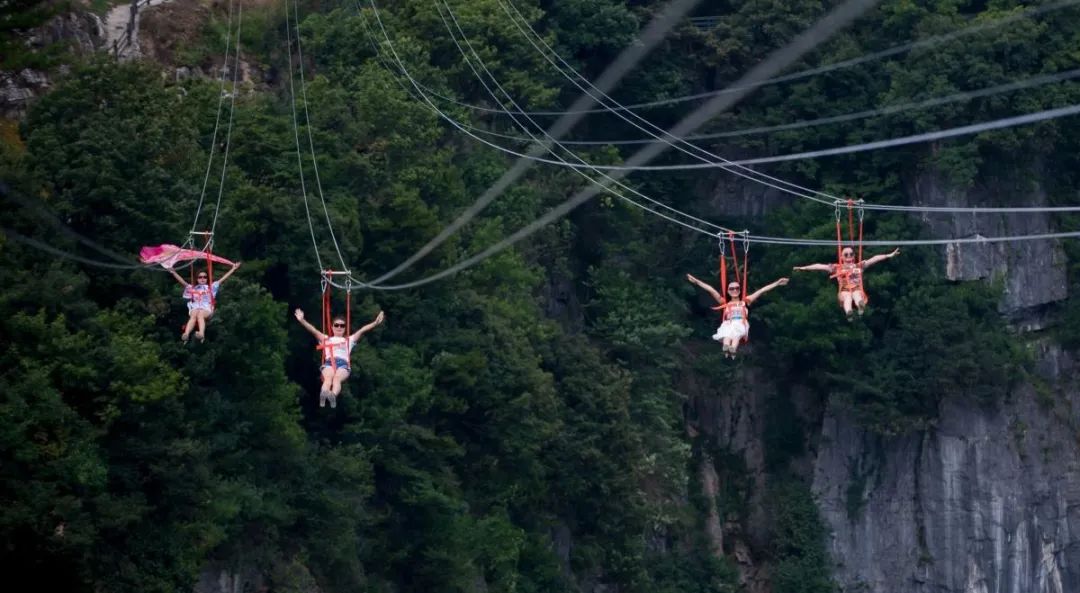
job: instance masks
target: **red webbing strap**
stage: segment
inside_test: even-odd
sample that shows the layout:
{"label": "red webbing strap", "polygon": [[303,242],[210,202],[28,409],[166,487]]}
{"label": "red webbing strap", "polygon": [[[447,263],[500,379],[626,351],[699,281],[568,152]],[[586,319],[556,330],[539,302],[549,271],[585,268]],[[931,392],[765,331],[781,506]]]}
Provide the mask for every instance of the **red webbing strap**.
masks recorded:
{"label": "red webbing strap", "polygon": [[727,288],[727,268],[725,251],[724,246],[724,240],[721,234],[719,242],[720,251],[719,260],[720,279],[721,309],[727,302],[726,292]]}
{"label": "red webbing strap", "polygon": [[347,281],[346,296],[346,330],[345,328],[346,349],[347,359],[351,359],[351,346],[350,342],[351,328],[351,280]]}
{"label": "red webbing strap", "polygon": [[330,297],[328,284],[324,281],[322,288],[322,322],[322,333],[325,335],[331,335],[328,333],[331,329],[330,312]]}
{"label": "red webbing strap", "polygon": [[835,207],[836,232],[837,238],[837,262],[838,266],[842,264],[842,234],[840,220],[840,214],[839,203]]}
{"label": "red webbing strap", "polygon": [[[740,274],[740,269],[737,250],[734,240],[734,232],[729,231],[728,235],[731,248],[736,281],[740,282],[740,286],[742,282]],[[728,297],[728,290],[726,282],[722,288],[722,290],[726,301]]]}
{"label": "red webbing strap", "polygon": [[329,351],[329,358],[332,368],[336,372],[337,368],[336,359],[333,355],[333,349],[329,342],[329,338],[332,334],[332,324],[331,303],[330,284],[327,276],[324,276],[322,284],[322,332],[325,337],[317,348],[323,352],[323,357],[327,358],[327,351]]}
{"label": "red webbing strap", "polygon": [[863,259],[863,233],[864,211],[862,206],[860,203],[859,210],[859,224],[858,247],[858,257],[857,261],[861,268],[861,266]]}
{"label": "red webbing strap", "polygon": [[861,203],[860,202],[859,211],[859,226],[858,249],[858,257],[857,264],[860,271],[860,277],[861,281],[860,286],[860,291],[862,292],[864,303],[868,303],[868,296],[866,292],[866,276],[862,269],[863,255],[863,233],[864,211]]}
{"label": "red webbing strap", "polygon": [[205,253],[207,258],[208,286],[211,309],[213,312],[216,308],[216,300],[213,289],[213,284],[214,280],[213,273],[212,247],[208,241]]}
{"label": "red webbing strap", "polygon": [[849,244],[854,244],[854,221],[853,200],[849,199],[847,200],[848,212],[848,230]]}
{"label": "red webbing strap", "polygon": [[743,272],[741,286],[741,297],[744,302],[746,298],[748,286],[748,261],[749,241],[748,232],[744,231],[743,240],[744,253],[743,262]]}
{"label": "red webbing strap", "polygon": [[[746,300],[748,281],[748,262],[749,240],[749,235],[748,231],[744,231],[743,236],[743,246],[744,250],[743,265],[743,271],[741,285],[741,305],[743,308],[743,323],[748,324],[749,309]],[[742,344],[748,343],[748,332],[740,339]]]}

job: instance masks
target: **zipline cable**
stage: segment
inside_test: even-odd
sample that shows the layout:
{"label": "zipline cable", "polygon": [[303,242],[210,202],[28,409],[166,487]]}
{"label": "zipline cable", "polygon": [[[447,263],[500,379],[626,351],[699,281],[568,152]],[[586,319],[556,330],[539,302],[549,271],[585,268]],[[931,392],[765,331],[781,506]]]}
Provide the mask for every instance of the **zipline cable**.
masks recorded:
{"label": "zipline cable", "polygon": [[294,87],[294,83],[292,59],[292,40],[288,0],[285,0],[285,9],[287,40],[287,54],[289,78],[290,105],[293,125],[300,185],[306,217],[312,241],[315,256],[318,268],[321,272],[325,270],[322,261],[311,215],[303,168],[302,154],[299,137],[298,122],[296,111],[296,97]]}
{"label": "zipline cable", "polygon": [[[892,56],[912,50],[929,48],[944,43],[986,31],[996,29],[1026,19],[1071,7],[1080,4],[1080,0],[1060,0],[987,22],[977,24],[945,34],[931,36],[924,39],[909,42],[857,57],[753,83],[755,88],[763,86],[798,80]],[[629,110],[657,107],[713,97],[723,94],[746,90],[735,86],[722,89],[666,99],[621,106],[616,109]],[[530,111],[529,116],[559,116],[569,114],[606,113],[610,109],[594,109],[576,110],[573,106],[565,111]],[[463,107],[483,112],[502,113],[503,110],[474,105],[441,95],[429,89],[431,95]]]}
{"label": "zipline cable", "polygon": [[[942,139],[1029,124],[1074,115],[1080,112],[1080,103],[1062,107],[949,129],[848,146],[767,157],[740,160],[735,163],[750,165],[781,162],[855,153],[916,143],[920,143]],[[695,165],[684,165],[681,169],[694,169],[703,167]]]}
{"label": "zipline cable", "polygon": [[141,264],[124,264],[102,261],[88,258],[61,250],[41,241],[26,236],[5,227],[0,227],[0,232],[5,236],[43,252],[59,257],[72,260],[84,264],[107,269],[118,270],[148,270],[165,272],[165,270],[157,266]]}
{"label": "zipline cable", "polygon": [[237,89],[237,81],[239,76],[240,64],[242,20],[242,3],[238,2],[235,52],[229,118],[226,130],[225,147],[223,153],[221,174],[219,184],[218,195],[207,244],[203,250],[211,248],[215,239],[216,226],[220,212],[229,154],[231,146],[231,134],[233,127]]}
{"label": "zipline cable", "polygon": [[[935,246],[955,244],[982,244],[1075,238],[1080,238],[1080,231],[1069,231],[1063,232],[989,237],[979,236],[945,239],[877,240],[865,240],[861,243],[865,246]],[[788,238],[750,235],[750,241],[754,243],[763,244],[814,247],[826,247],[835,248],[837,240],[787,239]]]}
{"label": "zipline cable", "polygon": [[[744,89],[715,97],[681,120],[668,133],[676,137],[690,133],[743,98],[749,91],[748,85],[775,75],[876,4],[876,0],[848,0],[832,10],[808,30],[800,34],[787,45],[771,54],[733,85]],[[418,287],[454,274],[483,261],[573,210],[599,193],[604,188],[595,186],[584,188],[568,200],[502,240],[482,251],[442,271],[412,282],[379,288],[390,290]],[[663,143],[652,143],[631,156],[627,162],[632,166],[647,163],[667,149]],[[620,179],[625,176],[625,172],[617,172],[613,177]],[[372,5],[378,20],[378,10],[373,0]]]}
{"label": "zipline cable", "polygon": [[[615,192],[617,196],[625,201],[630,203],[635,206],[641,208],[646,211],[652,214],[655,214],[682,226],[696,230],[700,231],[701,230],[690,225],[686,225],[679,220],[658,212],[647,206],[638,203],[630,199],[623,196],[617,192]],[[661,204],[666,208],[689,218],[700,221],[709,226],[719,227],[708,223],[706,223],[699,218],[695,218],[692,216],[685,213],[680,213],[674,208]],[[994,212],[993,211],[988,208],[977,208],[978,211]],[[382,55],[378,53],[377,45],[376,44],[376,55]],[[654,203],[659,203],[659,202],[651,200]],[[1015,211],[1015,208],[1011,208],[1011,210]],[[407,68],[405,72],[407,76]],[[388,38],[388,43],[390,43],[389,40]],[[401,66],[404,68],[404,65]]]}
{"label": "zipline cable", "polygon": [[303,100],[304,114],[316,186],[326,219],[329,234],[343,271],[349,269],[343,256],[333,228],[322,186],[317,164],[317,160],[313,142],[311,121],[309,113],[301,40],[298,0],[293,2],[294,19],[293,21],[295,29],[301,94]]}
{"label": "zipline cable", "polygon": [[[950,138],[1023,125],[1074,115],[1080,112],[1080,104],[1077,104],[958,127],[895,138],[813,151],[731,161],[664,165],[603,165],[599,164],[579,165],[563,163],[516,151],[473,136],[479,141],[497,150],[514,156],[552,165],[576,168],[594,168],[598,170],[627,172],[640,171],[677,171],[709,169],[781,162],[855,153]],[[461,124],[445,115],[451,124],[468,134]],[[807,190],[819,195],[834,196],[813,190]]]}
{"label": "zipline cable", "polygon": [[110,249],[82,235],[59,220],[56,215],[40,204],[11,190],[6,183],[0,180],[0,197],[13,201],[28,210],[32,210],[38,217],[47,222],[55,229],[67,235],[73,239],[122,264],[133,265],[135,261],[130,257]]}
{"label": "zipline cable", "polygon": [[213,163],[213,159],[225,95],[225,82],[228,69],[228,61],[233,19],[233,1],[229,0],[225,52],[221,71],[217,111],[210,146],[206,170],[192,226],[189,233],[188,240],[190,242],[191,236],[197,229],[208,185],[209,178]]}
{"label": "zipline cable", "polygon": [[[1080,68],[1057,73],[1045,74],[986,88],[969,91],[965,91],[918,101],[892,105],[866,110],[782,124],[753,127],[714,133],[690,135],[680,140],[692,141],[739,137],[794,130],[897,114],[908,111],[925,109],[999,95],[1075,79],[1080,77]],[[652,141],[648,138],[632,139],[580,140],[561,140],[562,144],[569,146],[613,146],[645,144]],[[470,130],[484,135],[522,142],[532,142],[529,138],[495,131],[465,124]]]}
{"label": "zipline cable", "polygon": [[[467,135],[488,146],[515,156],[554,165],[575,168],[587,168],[598,171],[642,170],[659,171],[710,168],[720,168],[783,192],[831,206],[840,197],[809,188],[745,167],[749,161],[723,161],[719,163],[712,163],[642,167],[631,167],[624,165],[575,165],[564,161],[541,158],[532,153],[526,154],[509,149],[480,138],[469,132],[466,125],[445,113],[426,97],[419,84],[399,59],[398,66],[405,77],[413,83],[424,102],[441,117]],[[893,145],[906,144],[967,134],[1025,123],[1062,116],[1060,112],[1049,111],[1011,118],[901,138],[831,149],[825,149],[839,153],[855,152]],[[867,209],[882,210],[902,210],[936,212],[1026,212],[1030,213],[1045,212],[1067,212],[1080,210],[1080,207],[1012,207],[1000,208],[980,207],[970,208],[896,207],[874,204],[866,204]],[[756,175],[783,185],[766,182],[730,170],[731,166],[739,166]],[[763,157],[766,159],[783,157]]]}
{"label": "zipline cable", "polygon": [[[575,77],[586,85],[591,86],[588,80],[579,73],[546,42],[529,24],[523,15],[514,5],[512,0],[497,0],[512,22],[535,49],[557,70],[573,84],[585,92],[590,92],[576,81]],[[726,165],[738,166],[750,173],[801,191],[831,198],[834,202],[842,198],[821,192],[772,176],[753,170],[689,143],[684,140],[682,142],[708,156],[717,159]],[[1011,207],[1007,209],[979,209],[988,212],[1039,212],[1054,211],[1047,209],[1023,208]],[[615,112],[619,117],[636,128],[649,134],[654,138],[670,143],[666,137],[662,137],[646,130],[620,113]],[[663,133],[663,130],[654,124],[630,110],[624,109],[639,122]],[[1009,122],[1017,125],[1030,122],[1031,118],[1027,116],[1019,116]],[[982,131],[986,128],[980,129],[977,124],[969,127],[956,129],[956,131],[965,131],[969,133],[975,133],[971,130]],[[1080,73],[1080,68],[1079,69],[1046,78],[1052,79],[1066,75],[1074,76]],[[760,181],[755,178],[742,175],[725,166],[719,168],[755,181]],[[1080,211],[1080,207],[1075,208],[1063,207],[1054,210],[1059,211]],[[888,205],[876,205],[873,209],[882,210],[890,210]],[[777,188],[797,196],[813,198],[782,188]],[[605,94],[600,93],[603,97],[617,106],[622,107]],[[567,71],[554,62],[548,54],[558,60]],[[882,146],[886,146],[890,142],[894,142],[901,139],[894,139],[889,141],[882,141]],[[1073,113],[1066,108],[1060,113],[1067,115]],[[674,145],[672,146],[687,154],[691,153]],[[927,140],[934,140],[939,138],[930,135]],[[917,207],[907,207],[906,210],[917,210]],[[569,76],[565,71],[573,73],[573,77]],[[1053,115],[1050,117],[1059,117],[1064,115]],[[825,203],[823,199],[814,201]],[[767,161],[759,159],[758,163]],[[542,47],[538,46],[536,40]],[[875,143],[867,143],[871,145]]]}
{"label": "zipline cable", "polygon": [[[703,161],[713,163],[718,161],[726,166],[720,167],[725,171],[744,178],[776,188],[782,191],[813,200],[813,191],[782,179],[759,172],[744,166],[738,166],[719,155],[686,141],[669,136],[664,129],[631,110],[619,110],[612,113],[627,123],[657,140],[664,142],[683,153]],[[522,23],[524,17],[510,1],[498,3],[522,35],[541,56],[564,77],[583,92],[592,94],[591,88],[599,94],[598,101],[606,106],[622,107],[619,103],[606,94],[593,87],[586,77],[580,74],[533,30],[527,22]],[[671,139],[681,143],[677,146]],[[797,191],[808,192],[808,196]],[[541,42],[539,46],[534,37]],[[736,167],[746,173],[735,170]]]}
{"label": "zipline cable", "polygon": [[[371,44],[376,58],[385,69],[389,71],[394,81],[410,96],[420,102],[425,102],[426,98],[418,94],[399,78],[394,72],[395,68],[384,58],[379,46],[367,26],[365,21],[360,19],[366,31],[366,36]],[[684,217],[722,231],[728,231],[726,228],[708,221],[680,211],[649,197],[633,188],[620,182],[616,182],[619,186],[636,195],[659,206],[672,211]],[[697,227],[687,223],[662,212],[658,211],[624,196],[613,190],[608,190],[608,192],[639,208],[678,224],[696,231],[701,230]],[[470,60],[466,56],[465,61],[470,67],[488,92],[496,101],[502,104],[496,95],[487,86],[483,79],[472,65]],[[359,287],[377,288],[354,278],[353,279]],[[464,51],[451,32],[451,37],[458,47],[460,52],[464,55]],[[596,182],[581,170],[575,170],[581,175],[590,181]],[[548,149],[549,153],[564,162],[566,161],[560,157],[553,150]],[[585,162],[571,151],[566,151],[572,156],[580,162]],[[529,118],[534,124],[536,128],[542,131],[544,129]],[[503,89],[503,91],[512,103],[514,99]],[[407,75],[407,70],[402,63],[399,67],[403,69]],[[449,31],[449,26],[444,17],[443,20]],[[441,113],[438,108],[434,108],[435,113]],[[532,134],[526,128],[526,133]],[[497,80],[492,80],[497,84]],[[602,172],[598,174],[604,176]]]}
{"label": "zipline cable", "polygon": [[[434,4],[452,40],[465,61],[483,87],[496,103],[506,106],[484,79],[483,74],[477,70],[473,63],[474,60],[487,75],[500,93],[506,97],[511,106],[520,107],[513,97],[499,82],[469,41],[456,17],[445,1],[435,0]],[[686,218],[722,231],[731,230],[681,211],[656,200],[617,180],[601,172],[596,172],[617,186],[634,194],[662,208],[666,209]],[[584,159],[572,151],[566,149],[556,140],[547,135],[542,126],[529,116],[525,115],[521,117],[547,137],[550,143],[556,147],[562,148],[572,157],[581,163],[585,163]],[[676,223],[684,224],[670,216],[651,209],[611,189],[609,193]],[[518,115],[513,115],[514,121],[536,141],[540,142],[527,126],[517,120]],[[594,179],[579,169],[574,170],[592,183],[597,183]],[[472,56],[471,60],[465,49],[457,39],[458,34]],[[553,150],[549,149],[550,153],[562,162],[567,162]],[[457,31],[457,36],[451,26],[451,22]],[[446,8],[445,15],[442,8]],[[451,20],[446,19],[448,14]]]}
{"label": "zipline cable", "polygon": [[[623,51],[605,70],[596,81],[596,87],[610,91],[622,78],[629,71],[654,48],[686,13],[696,6],[699,0],[673,0],[648,24],[638,40]],[[475,202],[431,240],[403,262],[388,272],[373,280],[370,284],[379,284],[397,275],[431,252],[473,218],[508,187],[523,175],[532,165],[530,155],[541,154],[547,147],[535,146],[526,154],[520,152],[518,161],[480,196]],[[557,120],[546,133],[556,140],[569,131],[583,117],[584,113],[566,114]],[[401,60],[395,49],[379,13],[375,0],[370,0],[373,15],[399,65]],[[572,106],[575,111],[580,111],[595,103],[594,99],[587,95],[581,95]],[[427,100],[431,107],[438,110],[437,106]],[[448,122],[454,124],[453,118],[448,118]],[[417,86],[417,91],[423,96],[422,92]],[[415,86],[415,80],[408,76]]]}

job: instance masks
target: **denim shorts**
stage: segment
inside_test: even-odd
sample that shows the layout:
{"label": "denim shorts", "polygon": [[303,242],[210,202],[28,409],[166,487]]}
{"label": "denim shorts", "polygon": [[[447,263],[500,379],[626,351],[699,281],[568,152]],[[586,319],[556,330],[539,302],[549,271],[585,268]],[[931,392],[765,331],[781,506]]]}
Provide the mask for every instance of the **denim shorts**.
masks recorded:
{"label": "denim shorts", "polygon": [[339,358],[335,358],[333,363],[330,361],[324,361],[324,362],[321,368],[334,368],[335,364],[337,369],[344,369],[347,371],[351,371],[349,362],[344,359]]}

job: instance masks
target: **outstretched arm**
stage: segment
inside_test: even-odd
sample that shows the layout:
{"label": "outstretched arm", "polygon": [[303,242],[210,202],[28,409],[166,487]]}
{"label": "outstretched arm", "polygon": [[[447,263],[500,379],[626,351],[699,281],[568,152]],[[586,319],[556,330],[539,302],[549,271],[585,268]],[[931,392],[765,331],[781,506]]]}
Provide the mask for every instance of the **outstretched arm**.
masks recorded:
{"label": "outstretched arm", "polygon": [[169,272],[180,284],[186,288],[190,284],[182,278],[175,270],[169,268]]}
{"label": "outstretched arm", "polygon": [[687,278],[691,283],[695,284],[710,294],[718,304],[723,305],[725,302],[722,296],[716,289],[704,282],[698,279],[691,274],[687,274]]}
{"label": "outstretched arm", "polygon": [[882,261],[894,257],[899,254],[900,250],[898,247],[894,251],[886,254],[880,254],[863,261],[862,266],[864,269]]}
{"label": "outstretched arm", "polygon": [[239,261],[233,265],[233,267],[224,274],[218,281],[219,283],[223,283],[240,267],[241,263]]}
{"label": "outstretched arm", "polygon": [[792,270],[799,271],[820,271],[831,272],[833,264],[809,264],[811,265],[799,266],[795,266]]}
{"label": "outstretched arm", "polygon": [[774,289],[774,288],[788,284],[789,279],[785,277],[777,280],[772,283],[761,288],[746,297],[745,301],[749,304],[765,293]]}
{"label": "outstretched arm", "polygon": [[359,328],[350,338],[352,340],[358,340],[364,334],[370,331],[385,321],[385,316],[384,312],[380,311],[373,321]]}
{"label": "outstretched arm", "polygon": [[327,339],[327,336],[305,320],[304,312],[298,308],[294,311],[294,315],[303,327],[320,341]]}

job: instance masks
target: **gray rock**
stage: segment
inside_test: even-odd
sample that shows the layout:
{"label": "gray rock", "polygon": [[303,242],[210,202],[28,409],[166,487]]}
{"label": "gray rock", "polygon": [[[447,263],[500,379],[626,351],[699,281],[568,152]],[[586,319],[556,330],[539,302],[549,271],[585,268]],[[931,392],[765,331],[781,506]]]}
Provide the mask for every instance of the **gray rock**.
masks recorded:
{"label": "gray rock", "polygon": [[23,115],[34,97],[51,85],[45,73],[28,69],[24,69],[18,73],[0,72],[0,116],[11,119],[17,119]]}
{"label": "gray rock", "polygon": [[194,587],[194,593],[242,593],[252,590],[259,590],[264,585],[265,579],[260,572],[251,567],[246,567],[239,570],[219,565],[210,565],[203,569]]}
{"label": "gray rock", "polygon": [[33,96],[33,91],[22,84],[17,77],[6,73],[0,73],[0,106],[6,109],[10,106],[16,106],[30,100]]}
{"label": "gray rock", "polygon": [[[1067,297],[1066,259],[1059,241],[1026,241],[1022,242],[987,244],[948,244],[943,251],[946,275],[950,280],[974,280],[1001,278],[1005,285],[1000,309],[1004,314],[1013,315],[1034,307],[1063,300]],[[1011,205],[1038,206],[1048,204],[1044,189],[1035,182],[1019,183],[1012,181],[980,185],[967,190],[952,190],[941,177],[931,172],[925,172],[912,181],[910,190],[915,205],[958,207]],[[918,216],[929,228],[933,236],[940,238],[1015,235],[1054,232],[1049,214],[1023,214],[923,213]],[[1032,329],[1042,328],[1037,322]]]}
{"label": "gray rock", "polygon": [[[709,197],[708,211],[715,216],[726,218],[752,219],[763,217],[776,207],[784,207],[793,201],[799,199],[766,185],[750,182],[730,172],[721,172],[714,177],[702,176],[702,181],[696,193]],[[727,148],[722,154],[731,161],[752,155]]]}
{"label": "gray rock", "polygon": [[832,405],[824,416],[812,487],[832,535],[829,545],[841,591],[876,593],[903,591],[915,593],[1063,593],[1080,591],[1080,419],[1080,391],[1073,380],[1078,363],[1054,345],[1038,344],[1038,370],[1047,382],[1063,386],[1056,394],[1027,385],[998,409],[982,409],[954,398],[945,400],[936,429],[921,434],[886,439],[863,432],[843,410]]}
{"label": "gray rock", "polygon": [[89,54],[104,46],[106,40],[104,22],[96,15],[87,11],[77,10],[72,12],[56,16],[43,25],[30,32],[27,38],[28,47],[40,48],[57,43],[68,42],[78,52],[82,54]]}

